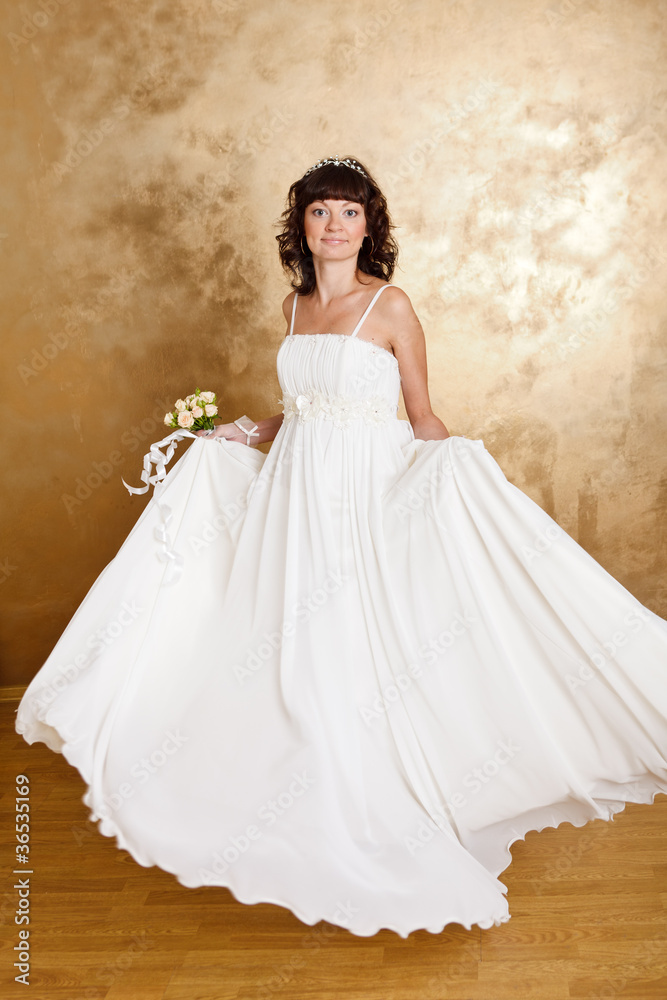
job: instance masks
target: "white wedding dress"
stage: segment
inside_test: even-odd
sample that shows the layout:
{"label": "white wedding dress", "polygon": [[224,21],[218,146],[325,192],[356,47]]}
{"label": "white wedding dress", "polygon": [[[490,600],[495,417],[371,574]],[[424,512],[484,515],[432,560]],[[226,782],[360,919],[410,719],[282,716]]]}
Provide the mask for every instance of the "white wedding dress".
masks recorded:
{"label": "white wedding dress", "polygon": [[510,845],[529,831],[611,817],[629,802],[648,803],[667,790],[667,622],[645,608],[530,499],[508,482],[479,439],[415,440],[410,424],[396,417],[401,375],[394,355],[357,336],[383,285],[351,335],[293,334],[294,321],[276,356],[285,417],[268,454],[222,439],[195,438],[166,475],[117,554],[97,579],[19,705],[16,727],[29,743],[43,741],[81,771],[92,819],[142,866],[159,865],[186,886],[224,885],[243,903],[271,902],[288,908],[307,925],[324,919],[365,937],[387,927],[403,937],[420,927],[437,934],[449,922],[485,928],[509,920],[505,886],[496,878],[511,862]]}

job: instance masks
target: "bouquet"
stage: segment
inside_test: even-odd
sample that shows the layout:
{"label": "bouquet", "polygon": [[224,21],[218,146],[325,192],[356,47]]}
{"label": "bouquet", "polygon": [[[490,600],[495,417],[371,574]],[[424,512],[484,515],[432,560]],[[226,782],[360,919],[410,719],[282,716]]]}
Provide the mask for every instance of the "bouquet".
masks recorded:
{"label": "bouquet", "polygon": [[194,393],[176,401],[174,411],[167,413],[164,418],[164,424],[169,427],[194,431],[202,429],[209,430],[214,429],[213,417],[218,416],[218,409],[216,403],[216,394],[210,391],[202,392],[198,387]]}
{"label": "bouquet", "polygon": [[[144,457],[144,467],[140,478],[146,485],[140,489],[132,487],[122,480],[130,494],[145,494],[151,486],[156,487],[166,478],[166,467],[173,456],[179,441],[194,436],[192,432],[199,430],[214,430],[213,418],[217,416],[216,393],[208,391],[203,393],[198,387],[193,394],[176,401],[174,411],[165,414],[164,424],[176,431],[162,440],[151,445],[149,451]],[[167,506],[157,503],[166,518],[163,525],[155,529],[159,534],[163,542],[163,550],[161,558],[178,559],[182,561],[182,557],[176,557],[168,547],[167,542],[166,526],[171,515]],[[150,474],[154,465],[156,473]],[[160,447],[165,447],[165,452],[160,451]]]}

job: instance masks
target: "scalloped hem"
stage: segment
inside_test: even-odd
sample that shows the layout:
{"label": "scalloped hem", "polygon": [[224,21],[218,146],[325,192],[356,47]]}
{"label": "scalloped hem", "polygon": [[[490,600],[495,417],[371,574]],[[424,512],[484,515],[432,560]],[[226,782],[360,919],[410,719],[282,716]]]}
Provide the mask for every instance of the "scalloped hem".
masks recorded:
{"label": "scalloped hem", "polygon": [[[46,709],[37,721],[53,730],[64,741],[58,751],[79,773],[87,787],[81,799],[90,811],[89,821],[98,823],[98,832],[107,837],[114,838],[118,848],[127,851],[136,863],[145,868],[156,867],[172,875],[185,888],[226,888],[236,901],[246,905],[267,904],[279,906],[290,911],[305,925],[312,926],[325,921],[348,931],[356,936],[371,937],[383,930],[391,931],[403,939],[420,929],[432,934],[439,934],[448,926],[455,923],[470,931],[475,925],[484,930],[506,923],[512,918],[505,899],[503,912],[467,922],[451,912],[444,918],[442,924],[434,925],[400,926],[388,923],[369,926],[353,927],[331,915],[309,913],[294,902],[264,894],[254,897],[244,896],[232,882],[224,881],[210,883],[191,879],[188,881],[174,869],[144,855],[130,843],[110,817],[94,819],[90,802],[92,789],[80,761],[77,761],[76,743],[66,742],[61,731],[48,723],[49,710]],[[598,815],[584,818],[579,823],[568,817],[558,818],[554,811],[553,821],[537,826],[529,825],[510,840],[503,849],[504,862],[498,870],[485,869],[496,878],[512,864],[511,848],[514,843],[526,840],[527,834],[533,832],[539,833],[546,829],[555,829],[566,823],[580,829],[596,818],[608,822],[625,809],[629,800],[620,800],[615,807],[608,805],[606,816]],[[41,735],[30,739],[29,725],[19,724],[17,719],[16,730],[28,743],[43,742],[53,750],[53,740],[50,744]],[[646,797],[631,800],[637,804],[653,804],[656,795],[665,793],[660,789],[646,789]]]}
{"label": "scalloped hem", "polygon": [[616,808],[609,806],[606,816],[600,814],[584,818],[580,823],[569,817],[555,818],[555,822],[547,822],[540,826],[527,826],[523,833],[519,833],[504,847],[504,862],[501,867],[495,867],[486,869],[497,878],[511,866],[513,859],[510,848],[517,842],[525,842],[528,833],[540,833],[546,829],[557,829],[564,824],[568,824],[577,829],[581,828],[598,819],[604,822],[613,822],[614,817],[620,813],[624,812],[628,804],[646,805],[654,803],[656,795],[667,794],[662,788],[652,790],[646,789],[647,797],[629,800],[619,801]]}

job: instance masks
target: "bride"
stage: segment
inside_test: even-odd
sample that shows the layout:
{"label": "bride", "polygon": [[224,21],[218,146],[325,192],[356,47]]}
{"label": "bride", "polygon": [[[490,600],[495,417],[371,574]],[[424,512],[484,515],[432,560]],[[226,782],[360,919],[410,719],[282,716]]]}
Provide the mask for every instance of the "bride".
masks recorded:
{"label": "bride", "polygon": [[[299,326],[316,334],[340,331],[344,335],[393,275],[398,249],[390,233],[391,225],[384,196],[365,170],[373,194],[367,217],[363,202],[335,199],[314,200],[306,204],[304,194],[296,182],[291,188],[284,232],[279,237],[283,265],[299,276]],[[440,440],[449,436],[444,423],[433,413],[428,393],[426,347],[424,333],[407,294],[393,284],[364,324],[365,339],[389,351],[397,358],[401,374],[401,388],[407,414],[415,437],[426,440]],[[256,423],[255,444],[273,440],[284,419],[282,413]],[[234,422],[220,425],[213,431],[198,431],[199,435],[222,436],[229,440],[250,442],[247,435]],[[282,306],[288,329],[297,290],[285,296]],[[331,163],[343,166],[359,161],[340,161],[337,156]],[[320,168],[317,163],[305,176]]]}
{"label": "bride", "polygon": [[[365,937],[387,927],[403,937],[422,927],[436,934],[451,922],[486,928],[510,919],[505,887],[497,877],[511,862],[510,845],[533,830],[610,818],[629,802],[650,802],[667,788],[667,623],[644,607],[528,497],[509,483],[481,441],[450,436],[429,402],[424,334],[406,293],[390,284],[397,253],[384,195],[363,163],[337,157],[318,161],[292,184],[277,241],[293,289],[283,302],[287,332],[276,355],[283,411],[254,423],[245,415],[210,432],[178,431],[150,448],[142,479],[155,493],[112,562],[103,570],[21,700],[15,726],[29,743],[42,740],[79,770],[87,786],[84,798],[92,819],[142,866],[158,865],[187,886],[226,886],[241,903],[271,902],[288,908],[307,925],[324,919]],[[167,474],[165,466],[184,437],[194,440]],[[409,420],[396,417],[401,390]],[[248,445],[273,442],[265,455]]]}

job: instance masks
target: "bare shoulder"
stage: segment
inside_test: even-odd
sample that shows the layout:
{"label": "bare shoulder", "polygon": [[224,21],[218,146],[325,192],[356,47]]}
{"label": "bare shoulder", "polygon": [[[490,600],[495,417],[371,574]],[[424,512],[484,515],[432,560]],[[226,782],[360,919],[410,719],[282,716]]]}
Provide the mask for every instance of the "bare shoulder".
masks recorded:
{"label": "bare shoulder", "polygon": [[284,299],[282,305],[282,310],[287,324],[290,324],[291,320],[291,311],[296,291],[290,291]]}
{"label": "bare shoulder", "polygon": [[415,316],[410,298],[404,290],[397,286],[392,284],[388,284],[386,293],[382,295],[382,300],[383,305],[389,313],[393,315],[406,317],[410,315]]}
{"label": "bare shoulder", "polygon": [[393,346],[402,344],[406,345],[417,340],[422,340],[424,336],[422,327],[416,314],[409,296],[403,289],[394,285],[389,285],[386,292],[381,296],[378,304],[382,304],[382,317],[391,327],[391,340]]}

